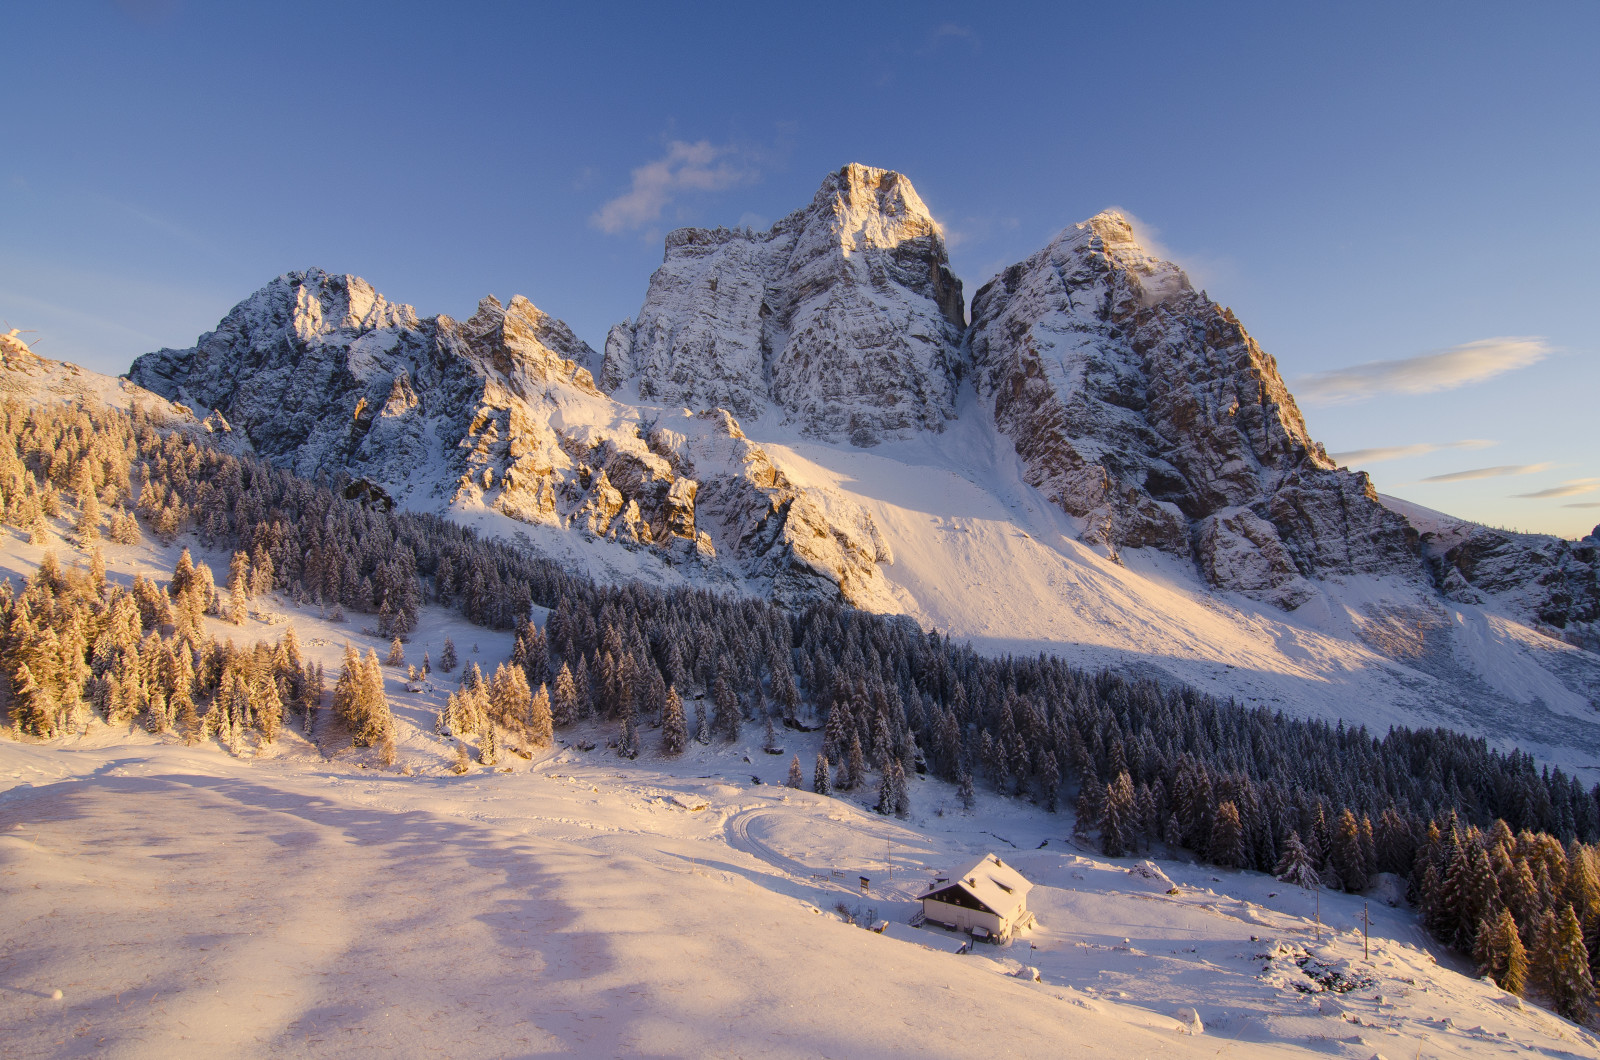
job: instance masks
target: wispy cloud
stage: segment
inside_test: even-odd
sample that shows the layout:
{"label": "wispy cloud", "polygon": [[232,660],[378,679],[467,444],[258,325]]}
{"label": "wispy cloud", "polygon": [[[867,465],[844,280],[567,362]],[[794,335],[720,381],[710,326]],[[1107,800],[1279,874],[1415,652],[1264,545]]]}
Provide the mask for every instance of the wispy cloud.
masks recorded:
{"label": "wispy cloud", "polygon": [[605,203],[591,218],[591,223],[602,231],[613,234],[638,228],[658,220],[667,206],[684,191],[717,191],[758,180],[760,173],[747,153],[731,145],[714,145],[705,139],[695,142],[671,141],[664,156],[632,171],[632,183],[629,191]]}
{"label": "wispy cloud", "polygon": [[1330,454],[1333,460],[1346,466],[1363,465],[1423,455],[1443,450],[1456,449],[1476,450],[1495,446],[1498,442],[1480,439],[1468,439],[1459,441],[1443,443],[1421,443],[1403,446],[1379,447],[1362,449]]}
{"label": "wispy cloud", "polygon": [[1564,505],[1562,507],[1570,509],[1591,509],[1600,508],[1600,502],[1583,502]]}
{"label": "wispy cloud", "polygon": [[1542,360],[1554,351],[1541,337],[1500,337],[1480,340],[1444,350],[1401,359],[1366,363],[1300,378],[1294,388],[1299,400],[1309,403],[1336,404],[1363,400],[1382,394],[1421,394],[1447,390],[1483,381]]}
{"label": "wispy cloud", "polygon": [[1422,478],[1421,482],[1432,483],[1444,483],[1475,480],[1496,477],[1525,475],[1545,471],[1555,466],[1552,462],[1524,465],[1505,465],[1473,469]]}
{"label": "wispy cloud", "polygon": [[1580,495],[1600,489],[1600,478],[1571,479],[1557,486],[1533,492],[1514,495],[1517,499],[1546,499]]}

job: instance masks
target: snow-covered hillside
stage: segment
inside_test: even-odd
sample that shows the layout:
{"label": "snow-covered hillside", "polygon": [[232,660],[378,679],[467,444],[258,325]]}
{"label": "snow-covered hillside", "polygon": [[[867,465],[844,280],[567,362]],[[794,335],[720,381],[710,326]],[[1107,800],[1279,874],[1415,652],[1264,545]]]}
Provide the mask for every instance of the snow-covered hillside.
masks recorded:
{"label": "snow-covered hillside", "polygon": [[[1257,874],[1218,872],[1183,862],[1104,859],[1070,844],[1071,817],[984,795],[971,814],[940,781],[915,779],[909,820],[882,819],[855,803],[780,786],[791,754],[812,754],[817,735],[785,734],[784,755],[767,756],[750,744],[623,762],[602,747],[581,752],[581,730],[552,752],[453,774],[449,741],[424,728],[435,692],[408,693],[391,677],[401,749],[395,772],[366,768],[347,751],[327,760],[290,732],[268,757],[235,759],[210,742],[192,748],[96,723],[85,736],[47,746],[0,742],[1,1019],[7,1056],[423,1056],[452,1055],[866,1056],[1070,1055],[1440,1057],[1600,1055],[1591,1034],[1468,975],[1422,936],[1410,911],[1373,900],[1370,956],[1363,956],[1361,899],[1328,891],[1316,897]],[[1040,923],[1016,944],[952,955],[946,931],[906,926],[922,887],[995,851],[1036,884],[1028,900]],[[267,601],[254,619],[269,627],[291,619],[314,654],[361,633]],[[504,640],[484,637],[477,660],[487,667],[505,657]],[[417,639],[437,641],[447,629],[429,615]],[[121,566],[166,561],[117,553]],[[882,935],[846,921],[893,923]]]}
{"label": "snow-covered hillside", "polygon": [[[980,789],[969,810],[958,787],[910,770],[904,820],[870,813],[871,784],[840,799],[784,786],[795,762],[812,763],[827,734],[746,724],[736,737],[664,754],[666,731],[645,718],[638,759],[619,758],[615,723],[582,721],[562,729],[553,748],[505,730],[491,762],[488,736],[447,736],[438,724],[457,679],[406,670],[452,640],[464,663],[492,673],[512,657],[512,636],[468,625],[455,610],[423,605],[400,658],[380,671],[393,719],[390,741],[359,749],[334,711],[290,717],[279,731],[188,725],[152,736],[153,713],[110,725],[88,704],[67,714],[64,736],[0,740],[0,1018],[6,1056],[477,1055],[965,1056],[983,1048],[1026,1057],[1067,1053],[1269,1057],[1305,1055],[1600,1056],[1600,1043],[1585,1031],[1476,979],[1423,936],[1393,877],[1372,887],[1372,943],[1363,947],[1360,897],[1290,888],[1264,875],[1209,869],[1158,843],[1145,860],[1103,858],[1073,843],[1074,817]],[[101,557],[107,581],[120,588],[167,581],[184,548],[219,571],[230,558],[195,535],[81,543],[66,514],[0,533],[0,577],[15,583],[53,554],[72,585]],[[951,954],[964,937],[912,924],[916,894],[994,852],[1034,881],[1028,904],[1039,921],[1016,942]],[[326,612],[266,588],[242,598],[240,622],[200,615],[201,633],[245,647],[295,630],[303,658],[333,672],[347,650],[383,652],[373,615]],[[862,464],[853,488],[902,502]],[[953,527],[991,533],[974,503]],[[161,632],[152,631],[139,650],[162,659]],[[110,633],[95,641],[94,658],[119,652]],[[823,468],[782,450],[797,471]],[[129,615],[126,594],[105,609]]]}

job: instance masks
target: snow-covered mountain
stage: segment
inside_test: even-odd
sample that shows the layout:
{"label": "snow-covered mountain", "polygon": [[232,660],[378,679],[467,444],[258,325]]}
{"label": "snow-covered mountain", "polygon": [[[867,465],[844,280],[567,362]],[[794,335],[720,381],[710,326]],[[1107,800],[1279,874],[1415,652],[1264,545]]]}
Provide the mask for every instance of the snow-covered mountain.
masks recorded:
{"label": "snow-covered mountain", "polygon": [[133,381],[229,423],[262,456],[307,475],[349,473],[355,487],[520,540],[605,580],[647,579],[724,587],[793,603],[827,597],[912,619],[993,651],[1052,651],[1089,665],[1124,666],[1255,703],[1375,724],[1443,724],[1509,741],[1579,769],[1600,758],[1600,543],[1502,533],[1378,497],[1365,476],[1336,467],[1310,435],[1274,363],[1233,316],[1140,246],[1125,219],[1109,212],[1068,228],[1047,247],[982,287],[963,331],[960,282],[950,275],[937,226],[904,176],[853,165],[828,176],[812,203],[764,232],[689,229],[673,233],[637,321],[612,329],[597,388],[594,351],[525,299],[484,300],[470,319],[421,318],[352,277],[288,273],[246,300],[191,350],[161,350],[134,363]]}
{"label": "snow-covered mountain", "polygon": [[186,350],[164,349],[137,359],[129,375],[136,383],[187,405],[214,410],[262,457],[306,477],[348,474],[352,487],[384,501],[484,521],[499,533],[531,533],[555,548],[565,531],[622,547],[633,555],[600,561],[601,571],[688,568],[691,576],[792,602],[839,595],[868,604],[884,595],[877,563],[888,551],[864,510],[843,503],[826,511],[786,479],[726,412],[644,409],[618,403],[597,390],[587,367],[593,352],[564,325],[519,296],[504,305],[490,295],[464,323],[441,316],[421,320],[410,306],[389,302],[361,279],[313,270],[282,275],[233,309],[217,328]]}
{"label": "snow-covered mountain", "polygon": [[637,319],[613,327],[606,344],[602,381],[609,391],[635,382],[640,400],[700,408],[720,406],[749,417],[772,407],[811,435],[871,446],[882,436],[939,429],[952,418],[964,317],[962,286],[949,270],[941,231],[907,178],[885,170],[850,164],[827,178],[810,204],[765,231],[683,228],[667,236],[665,262],[654,274]]}
{"label": "snow-covered mountain", "polygon": [[979,387],[992,398],[996,425],[1014,441],[1030,482],[1066,511],[1085,520],[1084,540],[1113,548],[1150,547],[1192,558],[1208,582],[1293,609],[1316,592],[1309,579],[1332,574],[1369,573],[1420,576],[1413,529],[1380,503],[1366,475],[1338,469],[1312,438],[1272,359],[1250,338],[1233,314],[1196,291],[1180,268],[1149,256],[1122,215],[1108,211],[1062,232],[1049,246],[985,285],[974,298],[971,349]]}

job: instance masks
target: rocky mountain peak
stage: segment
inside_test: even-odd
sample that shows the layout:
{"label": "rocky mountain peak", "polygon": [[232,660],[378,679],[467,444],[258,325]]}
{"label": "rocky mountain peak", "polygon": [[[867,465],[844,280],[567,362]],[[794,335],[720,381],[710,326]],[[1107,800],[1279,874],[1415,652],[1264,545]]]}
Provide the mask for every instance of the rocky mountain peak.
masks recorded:
{"label": "rocky mountain peak", "polygon": [[1013,439],[1031,481],[1068,512],[1085,520],[1083,537],[1112,549],[1149,546],[1191,556],[1211,583],[1293,607],[1312,593],[1309,579],[1333,573],[1416,571],[1415,533],[1379,503],[1366,475],[1337,470],[1310,435],[1273,359],[1248,335],[1233,314],[1197,292],[1179,267],[1149,254],[1125,216],[1111,210],[1063,231],[1048,247],[1004,272],[974,296],[970,345],[980,387],[993,396],[997,425]]}
{"label": "rocky mountain peak", "polygon": [[481,300],[474,314],[459,326],[462,335],[482,366],[499,377],[521,396],[527,397],[532,388],[558,378],[588,392],[598,394],[588,367],[595,353],[565,323],[541,311],[522,295],[516,295],[504,306],[491,294]]}
{"label": "rocky mountain peak", "polygon": [[414,310],[410,305],[390,303],[362,278],[345,274],[329,274],[320,269],[314,268],[282,275],[238,308],[265,309],[274,314],[287,298],[291,299],[290,320],[292,330],[303,341],[334,332],[366,332],[388,327],[412,326],[418,321]]}
{"label": "rocky mountain peak", "polygon": [[907,179],[893,172],[853,164],[828,175],[809,205],[781,220],[764,234],[745,229],[685,229],[668,235],[664,263],[654,274],[639,316],[612,329],[606,347],[602,386],[613,391],[636,382],[641,400],[698,408],[726,407],[747,418],[774,409],[812,434],[871,446],[882,437],[941,427],[954,415],[954,389],[965,317],[961,285],[948,268],[948,255],[937,225]]}
{"label": "rocky mountain peak", "polygon": [[896,172],[853,163],[829,175],[823,182],[805,214],[808,227],[821,221],[846,255],[867,248],[891,250],[911,240],[931,236],[942,237],[942,232],[908,178]]}

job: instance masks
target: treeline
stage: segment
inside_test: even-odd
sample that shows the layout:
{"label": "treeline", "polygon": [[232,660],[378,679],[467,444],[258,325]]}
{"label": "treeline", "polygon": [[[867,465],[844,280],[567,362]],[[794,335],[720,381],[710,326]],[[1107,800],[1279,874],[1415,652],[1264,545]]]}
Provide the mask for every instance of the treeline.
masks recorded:
{"label": "treeline", "polygon": [[[928,771],[955,784],[970,806],[977,784],[1051,808],[1073,799],[1079,833],[1112,856],[1140,852],[1159,842],[1231,868],[1282,871],[1290,861],[1324,884],[1361,891],[1378,871],[1402,875],[1425,912],[1451,892],[1449,865],[1499,828],[1519,838],[1503,852],[1539,879],[1532,851],[1561,849],[1567,864],[1591,863],[1600,833],[1600,790],[1480,739],[1441,729],[1392,729],[1384,735],[1214,699],[1191,688],[1076,668],[1048,655],[989,658],[909,623],[823,602],[794,613],[757,600],[689,588],[598,585],[536,557],[431,516],[375,510],[343,495],[342,482],[314,484],[119,413],[6,406],[3,412],[14,453],[0,452],[0,505],[20,519],[93,487],[103,508],[133,509],[163,536],[193,526],[204,542],[244,553],[243,583],[286,591],[303,602],[376,614],[384,631],[404,636],[425,599],[454,607],[474,623],[516,630],[515,677],[473,675],[440,720],[440,729],[470,734],[495,717],[543,727],[525,703],[545,698],[554,726],[596,717],[616,724],[618,751],[633,756],[649,741],[671,755],[691,740],[733,740],[749,725],[799,727],[823,726],[823,748],[811,776],[818,790],[859,787],[877,775],[880,810],[905,812],[905,776]],[[1600,934],[1594,903],[1569,897],[1563,885],[1538,886],[1540,913],[1563,925],[1569,905],[1585,943],[1587,977]],[[1484,933],[1485,913],[1466,927],[1434,927],[1447,942],[1471,949]],[[1537,954],[1541,918],[1511,917],[1526,950]],[[543,631],[526,620],[533,605],[551,610]]]}

